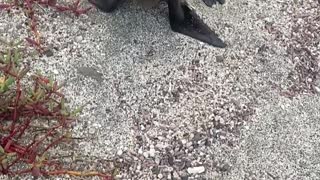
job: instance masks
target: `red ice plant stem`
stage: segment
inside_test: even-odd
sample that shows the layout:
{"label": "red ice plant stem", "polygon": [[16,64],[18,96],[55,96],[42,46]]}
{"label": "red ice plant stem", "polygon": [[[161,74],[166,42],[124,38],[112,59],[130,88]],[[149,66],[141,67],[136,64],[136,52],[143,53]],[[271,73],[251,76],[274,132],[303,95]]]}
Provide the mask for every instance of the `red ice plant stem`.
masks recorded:
{"label": "red ice plant stem", "polygon": [[[34,39],[29,38],[31,37],[26,38],[26,40],[31,46],[37,48],[38,52],[43,53],[44,49],[41,44],[41,36],[38,30],[37,29],[37,20],[35,15],[34,4],[38,4],[43,6],[46,7],[51,7],[56,9],[57,11],[62,12],[69,11],[77,16],[79,16],[88,12],[92,7],[87,8],[83,9],[80,8],[80,0],[76,0],[73,4],[67,6],[59,5],[56,4],[56,0],[22,0],[22,6],[26,11],[30,20],[30,27],[32,34],[33,32]],[[0,10],[9,10],[14,7],[20,7],[20,5],[19,0],[14,0],[12,3],[8,4],[0,3]]]}

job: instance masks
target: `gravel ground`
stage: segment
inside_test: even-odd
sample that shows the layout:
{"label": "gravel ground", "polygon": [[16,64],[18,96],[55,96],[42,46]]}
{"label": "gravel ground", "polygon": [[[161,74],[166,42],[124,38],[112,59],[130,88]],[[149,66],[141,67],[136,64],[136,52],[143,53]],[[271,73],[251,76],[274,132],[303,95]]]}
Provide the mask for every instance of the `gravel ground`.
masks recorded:
{"label": "gravel ground", "polygon": [[[76,157],[86,158],[85,162],[76,164],[87,168],[107,170],[115,166],[120,166],[119,179],[287,179],[320,179],[320,96],[319,68],[320,64],[320,13],[319,2],[314,0],[296,1],[229,0],[225,5],[208,8],[200,1],[192,0],[191,4],[203,18],[228,44],[227,49],[217,49],[179,34],[173,33],[170,29],[167,17],[167,7],[163,3],[159,8],[144,10],[130,3],[124,3],[115,13],[107,14],[94,10],[78,18],[68,14],[58,13],[50,9],[39,9],[40,32],[45,38],[45,42],[49,49],[46,54],[32,63],[35,69],[39,69],[61,81],[68,81],[65,92],[73,108],[88,102],[74,130],[75,136],[85,138],[76,144]],[[9,13],[0,11],[0,33],[2,38],[24,38],[30,34],[25,24],[27,19],[21,10],[16,10]],[[85,167],[89,160],[94,166]]]}

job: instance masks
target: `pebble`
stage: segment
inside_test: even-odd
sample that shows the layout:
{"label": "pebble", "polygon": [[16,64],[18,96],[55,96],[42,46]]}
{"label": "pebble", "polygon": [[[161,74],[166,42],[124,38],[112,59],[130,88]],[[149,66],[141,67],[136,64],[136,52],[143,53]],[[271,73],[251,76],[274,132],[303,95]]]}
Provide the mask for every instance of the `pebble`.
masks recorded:
{"label": "pebble", "polygon": [[222,56],[216,56],[216,61],[219,62],[219,63],[224,61],[224,57]]}
{"label": "pebble", "polygon": [[155,156],[155,149],[153,148],[151,148],[149,152],[150,156],[153,157]]}
{"label": "pebble", "polygon": [[204,166],[200,166],[198,167],[189,167],[187,170],[188,173],[191,174],[199,174],[204,172],[205,170]]}
{"label": "pebble", "polygon": [[179,174],[177,172],[173,172],[173,176],[176,180],[177,179],[179,178]]}
{"label": "pebble", "polygon": [[168,145],[168,144],[161,143],[157,143],[159,144],[156,144],[156,147],[160,149],[164,149],[169,146]]}
{"label": "pebble", "polygon": [[320,93],[320,88],[316,86],[314,88],[317,93]]}
{"label": "pebble", "polygon": [[145,126],[143,125],[141,125],[140,128],[142,131],[145,130]]}
{"label": "pebble", "polygon": [[121,156],[123,153],[124,152],[120,149],[117,153],[117,155]]}
{"label": "pebble", "polygon": [[149,152],[144,152],[143,155],[146,159],[147,158],[149,157]]}
{"label": "pebble", "polygon": [[45,52],[44,50],[44,54],[48,57],[52,57],[54,54],[52,50],[52,49],[48,48],[50,49],[47,49]]}
{"label": "pebble", "polygon": [[186,144],[187,142],[187,140],[183,139],[181,141],[182,144]]}
{"label": "pebble", "polygon": [[159,158],[155,158],[155,163],[159,165],[160,163],[160,159]]}
{"label": "pebble", "polygon": [[96,130],[95,128],[89,128],[88,132],[89,130],[89,134],[95,134]]}
{"label": "pebble", "polygon": [[188,142],[186,145],[187,147],[191,147],[192,146],[192,142]]}
{"label": "pebble", "polygon": [[162,174],[158,174],[158,178],[161,179],[163,178],[163,175]]}
{"label": "pebble", "polygon": [[221,168],[220,166],[220,170],[224,172],[230,171],[231,167],[229,164],[224,164]]}
{"label": "pebble", "polygon": [[76,39],[77,42],[81,42],[83,39],[83,37],[81,36],[77,36]]}
{"label": "pebble", "polygon": [[54,69],[53,72],[56,76],[57,75],[59,74],[59,71],[56,69]]}

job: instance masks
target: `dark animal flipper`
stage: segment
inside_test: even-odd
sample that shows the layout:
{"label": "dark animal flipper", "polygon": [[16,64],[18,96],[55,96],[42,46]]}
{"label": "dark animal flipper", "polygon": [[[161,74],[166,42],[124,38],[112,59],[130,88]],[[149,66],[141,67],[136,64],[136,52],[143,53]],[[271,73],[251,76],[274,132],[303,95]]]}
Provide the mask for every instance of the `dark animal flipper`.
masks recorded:
{"label": "dark animal flipper", "polygon": [[214,4],[219,3],[220,4],[224,4],[225,2],[225,0],[202,0],[207,6],[212,7],[213,5]]}
{"label": "dark animal flipper", "polygon": [[118,0],[90,0],[88,1],[99,9],[104,12],[111,12],[115,10],[117,6],[120,1]]}
{"label": "dark animal flipper", "polygon": [[182,12],[178,12],[176,8],[174,12],[170,13],[170,6],[169,9],[170,21],[171,29],[176,32],[183,34],[198,40],[206,43],[215,47],[218,47],[223,48],[227,46],[218,36],[215,32],[208,27],[186,4],[182,4],[182,7],[183,15],[181,16]]}

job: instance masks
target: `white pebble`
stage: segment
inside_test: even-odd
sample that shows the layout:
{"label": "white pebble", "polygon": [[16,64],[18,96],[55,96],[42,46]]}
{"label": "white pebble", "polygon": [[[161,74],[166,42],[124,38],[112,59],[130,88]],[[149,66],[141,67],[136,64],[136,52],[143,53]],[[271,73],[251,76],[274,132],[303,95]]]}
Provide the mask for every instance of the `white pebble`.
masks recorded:
{"label": "white pebble", "polygon": [[89,134],[95,134],[96,130],[94,128],[90,128],[89,130]]}
{"label": "white pebble", "polygon": [[187,147],[191,147],[192,146],[192,142],[188,142],[186,145]]}
{"label": "white pebble", "polygon": [[163,178],[163,175],[162,174],[158,174],[158,178],[161,179]]}
{"label": "white pebble", "polygon": [[77,36],[76,39],[77,42],[81,42],[83,39],[83,37],[81,36]]}
{"label": "white pebble", "polygon": [[182,144],[186,144],[187,142],[187,140],[183,139],[181,141]]}
{"label": "white pebble", "polygon": [[56,69],[54,69],[53,72],[55,75],[59,74],[59,71]]}
{"label": "white pebble", "polygon": [[117,153],[117,155],[121,156],[123,153],[124,152],[120,149]]}
{"label": "white pebble", "polygon": [[147,158],[149,157],[149,152],[144,152],[143,155],[146,159]]}
{"label": "white pebble", "polygon": [[153,157],[155,156],[155,149],[153,148],[151,148],[149,152],[150,156]]}
{"label": "white pebble", "polygon": [[188,173],[191,174],[199,174],[204,172],[205,170],[204,166],[200,166],[198,167],[189,167],[187,170]]}
{"label": "white pebble", "polygon": [[173,171],[173,176],[176,180],[177,179],[180,177],[178,173],[176,171],[174,173]]}
{"label": "white pebble", "polygon": [[155,163],[159,165],[160,163],[160,159],[159,158],[155,158]]}

